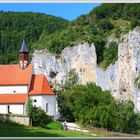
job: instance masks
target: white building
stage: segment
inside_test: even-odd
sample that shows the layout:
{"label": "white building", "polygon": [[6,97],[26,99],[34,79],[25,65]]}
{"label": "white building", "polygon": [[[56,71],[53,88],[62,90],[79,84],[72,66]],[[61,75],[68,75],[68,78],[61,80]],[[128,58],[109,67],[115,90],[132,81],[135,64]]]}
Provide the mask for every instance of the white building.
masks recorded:
{"label": "white building", "polygon": [[28,59],[28,53],[29,53],[25,44],[24,39],[21,48],[19,52],[19,64],[9,65],[0,65],[0,113],[5,113],[22,114],[26,114],[26,106],[28,98],[31,98],[33,102],[33,106],[40,107],[49,115],[55,117],[56,117],[57,114],[56,109],[57,111],[56,102],[56,95],[52,90],[44,74],[33,74],[33,69],[32,64],[29,64]]}

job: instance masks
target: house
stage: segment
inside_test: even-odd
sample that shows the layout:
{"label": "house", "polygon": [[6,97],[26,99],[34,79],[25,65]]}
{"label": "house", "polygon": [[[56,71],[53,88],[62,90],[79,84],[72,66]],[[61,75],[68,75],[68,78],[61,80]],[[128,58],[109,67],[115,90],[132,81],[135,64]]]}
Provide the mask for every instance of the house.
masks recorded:
{"label": "house", "polygon": [[55,117],[56,117],[57,113],[56,96],[54,92],[51,88],[44,74],[33,74],[33,68],[32,64],[30,64],[28,59],[29,55],[29,52],[27,48],[24,39],[21,48],[19,52],[19,64],[4,65],[0,65],[0,113],[5,113],[22,114],[26,114],[26,108],[27,102],[29,98],[33,100],[33,106],[40,107],[49,115]]}

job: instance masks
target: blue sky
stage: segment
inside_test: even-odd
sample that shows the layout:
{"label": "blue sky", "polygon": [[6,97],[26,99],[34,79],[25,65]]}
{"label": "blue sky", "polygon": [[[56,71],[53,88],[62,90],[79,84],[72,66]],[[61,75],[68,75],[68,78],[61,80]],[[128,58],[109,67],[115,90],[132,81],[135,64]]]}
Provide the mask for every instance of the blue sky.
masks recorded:
{"label": "blue sky", "polygon": [[18,11],[29,12],[36,12],[45,13],[47,14],[56,16],[64,18],[68,20],[72,20],[77,18],[77,16],[81,16],[80,15],[89,13],[93,8],[101,4],[97,3],[0,3],[0,10],[7,11],[15,11],[20,12]]}

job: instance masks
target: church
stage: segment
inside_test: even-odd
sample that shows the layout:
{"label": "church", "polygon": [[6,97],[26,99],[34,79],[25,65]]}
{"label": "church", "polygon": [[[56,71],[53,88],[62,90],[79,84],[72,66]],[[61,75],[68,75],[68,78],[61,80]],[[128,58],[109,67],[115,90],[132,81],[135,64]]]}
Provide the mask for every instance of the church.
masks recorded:
{"label": "church", "polygon": [[19,64],[1,65],[0,66],[0,113],[6,114],[10,113],[15,114],[19,114],[26,115],[26,108],[27,102],[29,98],[32,99],[33,105],[33,106],[40,107],[50,116],[54,117],[55,118],[57,114],[56,95],[49,84],[49,83],[44,74],[33,74],[33,67],[31,63],[30,65],[29,58],[29,52],[27,48],[24,40],[23,40],[21,48],[19,52]]}

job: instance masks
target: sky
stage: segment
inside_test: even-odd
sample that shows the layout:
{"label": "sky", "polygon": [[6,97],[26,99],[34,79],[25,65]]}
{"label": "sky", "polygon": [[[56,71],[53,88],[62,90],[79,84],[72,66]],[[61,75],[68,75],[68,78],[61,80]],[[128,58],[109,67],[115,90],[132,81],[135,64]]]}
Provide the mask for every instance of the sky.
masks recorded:
{"label": "sky", "polygon": [[4,11],[8,11],[25,12],[36,12],[43,13],[56,16],[59,17],[61,17],[71,21],[72,20],[77,18],[78,16],[89,13],[93,8],[100,5],[99,3],[0,3],[0,10]]}

